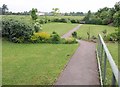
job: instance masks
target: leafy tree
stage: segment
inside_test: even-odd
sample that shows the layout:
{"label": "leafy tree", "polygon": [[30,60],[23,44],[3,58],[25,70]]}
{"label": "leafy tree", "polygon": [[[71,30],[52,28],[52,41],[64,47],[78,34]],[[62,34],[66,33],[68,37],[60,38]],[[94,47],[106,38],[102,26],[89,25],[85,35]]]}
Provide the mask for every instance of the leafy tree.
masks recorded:
{"label": "leafy tree", "polygon": [[115,6],[111,8],[105,7],[100,9],[96,12],[95,13],[91,13],[91,11],[88,11],[88,12],[84,18],[83,21],[85,21],[85,23],[94,24],[99,24],[108,25],[109,24],[115,26],[119,26],[120,24],[120,1],[118,2],[114,5]]}
{"label": "leafy tree", "polygon": [[116,11],[120,11],[120,1],[118,2],[114,5]]}
{"label": "leafy tree", "polygon": [[2,12],[4,16],[5,14],[8,9],[7,5],[3,4],[2,8]]}
{"label": "leafy tree", "polygon": [[87,23],[89,23],[89,22],[91,15],[91,11],[89,10],[87,14],[83,20]]}
{"label": "leafy tree", "polygon": [[114,18],[114,22],[115,26],[119,26],[120,24],[120,11],[119,11],[115,13],[113,17]]}
{"label": "leafy tree", "polygon": [[31,12],[31,16],[33,20],[36,20],[38,18],[36,12],[37,14],[37,9],[33,8],[32,8]]}
{"label": "leafy tree", "polygon": [[52,11],[53,15],[56,16],[60,15],[60,9],[58,8],[53,8]]}

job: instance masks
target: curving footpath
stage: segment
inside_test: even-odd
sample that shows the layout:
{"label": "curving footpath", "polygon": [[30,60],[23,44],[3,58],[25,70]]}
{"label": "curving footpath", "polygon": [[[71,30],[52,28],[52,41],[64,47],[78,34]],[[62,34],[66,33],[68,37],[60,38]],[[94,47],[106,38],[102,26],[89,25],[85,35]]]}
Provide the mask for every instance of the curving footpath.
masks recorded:
{"label": "curving footpath", "polygon": [[[80,44],[78,48],[74,54],[71,58],[69,62],[66,67],[60,75],[55,84],[56,85],[100,85],[98,70],[97,64],[96,55],[95,51],[96,47],[95,43],[91,42],[84,41],[80,40],[77,41],[80,43]],[[64,38],[69,38],[67,37],[71,36],[72,32],[76,31],[76,30],[80,29],[80,26],[82,25],[78,25],[78,26],[71,30],[66,34],[61,37]]]}

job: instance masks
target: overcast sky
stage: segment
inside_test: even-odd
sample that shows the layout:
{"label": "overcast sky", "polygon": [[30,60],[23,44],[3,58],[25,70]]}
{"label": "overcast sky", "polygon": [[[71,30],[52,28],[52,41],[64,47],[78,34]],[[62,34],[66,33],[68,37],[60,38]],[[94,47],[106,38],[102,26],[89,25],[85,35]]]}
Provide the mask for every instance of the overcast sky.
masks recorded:
{"label": "overcast sky", "polygon": [[59,8],[61,12],[86,12],[89,10],[93,11],[91,12],[95,12],[100,8],[102,8],[107,6],[108,7],[113,7],[115,3],[119,1],[120,0],[0,0],[0,6],[1,8],[2,4],[6,4],[8,7],[10,12],[11,11],[15,12],[28,11],[32,9],[32,8],[36,8],[40,11],[45,12],[51,12],[52,8]]}

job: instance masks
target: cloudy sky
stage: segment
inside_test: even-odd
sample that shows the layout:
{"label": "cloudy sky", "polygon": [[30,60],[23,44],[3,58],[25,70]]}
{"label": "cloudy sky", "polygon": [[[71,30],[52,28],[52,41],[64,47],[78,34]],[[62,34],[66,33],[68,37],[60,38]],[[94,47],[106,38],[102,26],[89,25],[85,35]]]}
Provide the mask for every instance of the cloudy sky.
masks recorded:
{"label": "cloudy sky", "polygon": [[46,12],[50,12],[52,9],[53,8],[59,8],[61,12],[86,12],[89,10],[91,10],[93,12],[97,11],[100,8],[107,7],[105,6],[109,7],[113,7],[115,3],[119,1],[120,0],[0,0],[0,6],[1,8],[2,4],[6,4],[8,7],[10,12],[11,11],[15,12],[28,11],[32,9],[32,8],[36,8],[40,11]]}

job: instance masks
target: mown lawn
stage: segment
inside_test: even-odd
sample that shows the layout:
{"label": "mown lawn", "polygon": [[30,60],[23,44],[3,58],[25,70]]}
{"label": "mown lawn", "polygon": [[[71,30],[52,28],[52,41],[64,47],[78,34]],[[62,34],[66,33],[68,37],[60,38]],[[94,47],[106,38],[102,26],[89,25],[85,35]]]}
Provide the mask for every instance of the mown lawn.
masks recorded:
{"label": "mown lawn", "polygon": [[75,24],[65,23],[47,23],[49,24],[44,24],[42,28],[43,28],[42,32],[43,31],[50,33],[50,34],[54,31],[58,33],[58,34],[62,36],[62,35],[66,33],[70,30],[77,26],[79,24]]}
{"label": "mown lawn", "polygon": [[[48,85],[48,84],[50,85],[54,83],[54,82],[58,77],[60,73],[63,69],[66,64],[73,54],[78,46],[78,44],[18,44],[9,42],[5,40],[3,40],[2,51],[2,55],[3,77],[2,82],[3,80],[3,85]],[[65,33],[76,26],[76,24],[53,23],[49,23],[44,25],[43,26],[43,31],[45,31],[49,33],[51,33],[54,31],[58,32],[61,35]]]}
{"label": "mown lawn", "polygon": [[90,32],[90,37],[94,36],[97,37],[98,37],[98,34],[101,34],[103,36],[102,30],[103,32],[106,28],[107,32],[107,34],[108,34],[116,31],[114,30],[118,28],[116,27],[109,26],[101,25],[94,25],[90,24],[92,25],[88,24],[83,24],[77,32],[78,36],[83,37],[81,38],[87,40],[88,38],[87,32]]}
{"label": "mown lawn", "polygon": [[107,46],[114,60],[117,60],[115,62],[118,66],[118,43],[107,43]]}
{"label": "mown lawn", "polygon": [[38,85],[42,85],[53,84],[69,59],[72,55],[78,46],[78,44],[59,44],[17,44],[6,41],[3,41],[2,52],[3,52],[2,55],[3,77],[3,85]]}
{"label": "mown lawn", "polygon": [[[118,66],[118,44],[117,43],[106,43],[107,46],[109,50],[109,51],[111,54],[113,58],[113,59],[116,64]],[[105,82],[106,85],[111,85],[112,84],[111,82],[112,82],[112,70],[107,58],[107,70],[106,71],[107,74],[106,74],[106,81]],[[105,62],[103,61],[103,63]],[[103,68],[104,66],[102,66]],[[104,60],[104,59],[103,60]],[[102,65],[103,65],[103,64]]]}

